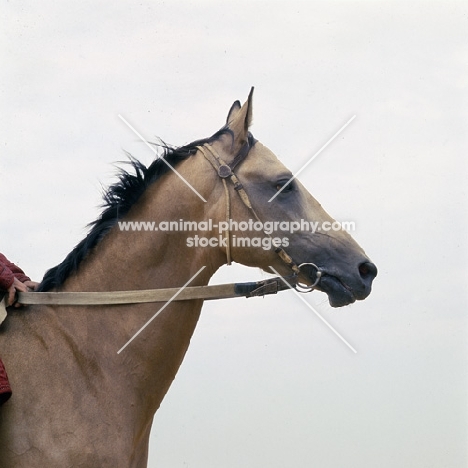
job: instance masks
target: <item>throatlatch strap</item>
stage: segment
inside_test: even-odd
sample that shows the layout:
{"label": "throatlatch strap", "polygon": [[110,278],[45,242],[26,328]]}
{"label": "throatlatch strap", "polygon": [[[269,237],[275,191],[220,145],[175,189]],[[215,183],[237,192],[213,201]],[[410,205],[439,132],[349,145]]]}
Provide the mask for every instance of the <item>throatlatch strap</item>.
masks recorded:
{"label": "throatlatch strap", "polygon": [[[231,218],[230,209],[230,198],[229,191],[226,180],[223,178],[222,180],[224,188],[226,201],[226,222],[229,229],[229,223]],[[231,261],[230,238],[230,232],[228,228],[225,232],[226,243],[226,247],[227,265],[231,265],[232,261]]]}
{"label": "throatlatch strap", "polygon": [[[229,229],[231,216],[230,215],[230,196],[228,187],[225,178],[225,174],[227,175],[231,173],[231,169],[227,165],[220,162],[219,158],[216,154],[211,151],[210,147],[203,145],[205,146],[199,146],[197,147],[201,152],[205,158],[213,167],[220,177],[223,183],[225,193],[226,203],[226,220],[228,228],[225,230],[226,248],[227,265],[231,265],[232,261],[231,257],[230,238],[230,231]],[[206,154],[205,147],[209,150],[211,154]]]}

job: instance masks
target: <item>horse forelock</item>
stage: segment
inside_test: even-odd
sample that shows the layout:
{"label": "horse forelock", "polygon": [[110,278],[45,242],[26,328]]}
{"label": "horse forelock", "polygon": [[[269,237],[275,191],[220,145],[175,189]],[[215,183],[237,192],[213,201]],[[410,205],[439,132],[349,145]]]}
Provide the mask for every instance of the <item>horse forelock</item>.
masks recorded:
{"label": "horse forelock", "polygon": [[79,266],[89,253],[115,225],[118,221],[122,219],[139,200],[150,185],[154,183],[170,170],[168,166],[163,159],[173,167],[197,152],[197,146],[213,142],[225,134],[233,135],[231,130],[226,125],[209,138],[201,139],[179,147],[173,147],[164,143],[158,144],[163,150],[163,154],[155,159],[149,166],[145,166],[142,162],[127,153],[128,160],[123,162],[131,167],[128,171],[120,166],[117,182],[111,185],[103,195],[102,212],[99,217],[88,225],[90,229],[85,238],[77,244],[61,263],[47,271],[37,291],[49,291],[55,288],[60,288],[68,277],[78,270]]}

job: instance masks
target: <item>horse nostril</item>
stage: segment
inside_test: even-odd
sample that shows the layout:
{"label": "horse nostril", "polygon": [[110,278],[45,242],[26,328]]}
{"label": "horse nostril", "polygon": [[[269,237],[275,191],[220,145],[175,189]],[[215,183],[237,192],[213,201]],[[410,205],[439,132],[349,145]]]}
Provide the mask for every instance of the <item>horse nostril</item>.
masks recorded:
{"label": "horse nostril", "polygon": [[372,279],[376,277],[377,273],[377,270],[376,265],[370,262],[365,262],[360,264],[358,268],[359,270],[360,275],[362,279]]}

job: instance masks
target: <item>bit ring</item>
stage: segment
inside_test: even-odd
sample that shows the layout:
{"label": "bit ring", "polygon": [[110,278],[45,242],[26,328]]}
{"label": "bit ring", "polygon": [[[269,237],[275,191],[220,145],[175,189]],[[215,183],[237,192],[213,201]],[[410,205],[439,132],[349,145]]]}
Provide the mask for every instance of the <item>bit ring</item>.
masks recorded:
{"label": "bit ring", "polygon": [[317,270],[315,282],[311,285],[309,285],[303,284],[298,281],[295,286],[295,288],[298,292],[303,293],[307,293],[313,291],[319,283],[322,276],[322,272],[320,268],[316,265],[314,263],[308,262],[307,263],[303,263],[298,266],[299,270],[304,266],[309,265],[313,267]]}

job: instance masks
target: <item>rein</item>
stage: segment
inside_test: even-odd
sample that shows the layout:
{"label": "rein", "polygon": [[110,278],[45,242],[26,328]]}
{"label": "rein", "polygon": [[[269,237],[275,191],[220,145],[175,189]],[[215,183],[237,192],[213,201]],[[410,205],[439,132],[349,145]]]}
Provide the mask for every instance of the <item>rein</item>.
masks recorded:
{"label": "rein", "polygon": [[199,299],[208,300],[241,297],[258,297],[272,294],[295,287],[297,276],[295,274],[285,277],[276,277],[256,282],[234,283],[215,285],[187,287],[183,289],[177,288],[171,288],[144,290],[101,292],[18,292],[17,301],[22,304],[34,305],[61,305],[65,306],[78,305],[111,305],[145,303],[191,300]]}

